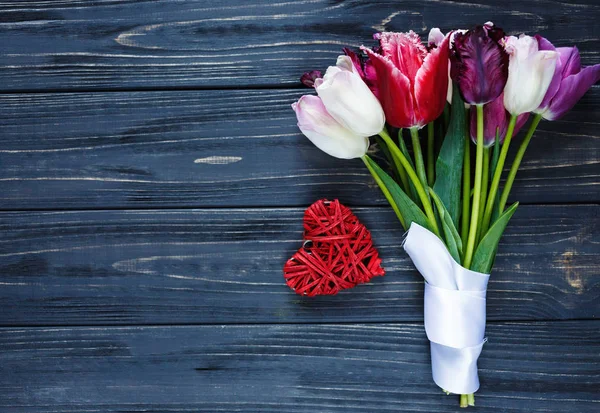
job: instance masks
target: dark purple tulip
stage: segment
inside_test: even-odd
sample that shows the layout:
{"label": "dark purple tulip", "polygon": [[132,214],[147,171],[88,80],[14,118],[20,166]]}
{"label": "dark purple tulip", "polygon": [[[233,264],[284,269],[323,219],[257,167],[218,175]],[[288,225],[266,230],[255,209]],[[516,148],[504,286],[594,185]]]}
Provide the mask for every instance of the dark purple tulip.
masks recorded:
{"label": "dark purple tulip", "polygon": [[504,36],[504,32],[490,24],[483,26],[478,26],[466,32],[457,32],[454,36],[454,42],[451,52],[451,77],[458,85],[463,99],[470,104],[483,104],[493,101],[502,93],[508,77],[508,56],[500,42]]}
{"label": "dark purple tulip", "polygon": [[556,48],[546,39],[536,34],[540,50],[552,50],[559,53],[559,58],[556,66],[555,73],[549,88],[540,106],[535,112],[541,114],[544,119],[551,120],[555,120],[561,117],[572,108],[587,91],[589,88],[600,80],[600,64],[583,68],[581,66],[579,52],[577,47],[562,47]]}
{"label": "dark purple tulip", "polygon": [[[510,115],[504,106],[504,94],[501,94],[498,98],[484,105],[483,109],[484,123],[484,146],[489,147],[495,144],[496,130],[498,130],[499,142],[501,145],[504,141],[510,119]],[[477,141],[477,123],[476,108],[471,105],[470,112],[470,131],[471,139],[475,144]],[[513,133],[513,136],[517,134],[527,121],[529,117],[529,112],[518,116]]]}
{"label": "dark purple tulip", "polygon": [[300,79],[301,83],[308,87],[314,87],[314,84],[315,80],[322,77],[322,73],[321,72],[317,70],[312,70],[314,71],[306,72],[302,75]]}

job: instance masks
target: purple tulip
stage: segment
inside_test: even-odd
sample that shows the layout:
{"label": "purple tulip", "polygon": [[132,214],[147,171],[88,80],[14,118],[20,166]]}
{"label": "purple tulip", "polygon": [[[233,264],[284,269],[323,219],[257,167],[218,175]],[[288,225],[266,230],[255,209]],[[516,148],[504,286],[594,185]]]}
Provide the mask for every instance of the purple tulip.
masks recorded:
{"label": "purple tulip", "polygon": [[555,120],[561,117],[572,108],[587,91],[589,88],[600,80],[600,64],[583,68],[581,66],[579,52],[577,47],[562,47],[556,48],[546,39],[538,35],[535,37],[538,41],[540,50],[550,50],[558,52],[559,56],[554,75],[549,88],[542,102],[535,113],[541,114],[544,119],[551,120]]}
{"label": "purple tulip", "polygon": [[[484,123],[484,146],[489,147],[495,144],[496,130],[498,130],[499,142],[501,145],[504,141],[510,119],[510,115],[504,106],[504,96],[502,93],[498,98],[484,105],[483,109]],[[477,121],[476,108],[472,105],[470,111],[470,131],[471,139],[475,144],[477,141]],[[518,116],[513,133],[513,136],[517,134],[520,129],[525,125],[529,117],[529,112]]]}
{"label": "purple tulip", "polygon": [[451,77],[458,85],[462,96],[466,103],[473,104],[483,104],[493,101],[502,93],[508,77],[508,56],[500,42],[504,36],[502,29],[494,27],[490,22],[483,26],[478,26],[466,32],[457,32],[454,36],[454,42],[451,52]]}

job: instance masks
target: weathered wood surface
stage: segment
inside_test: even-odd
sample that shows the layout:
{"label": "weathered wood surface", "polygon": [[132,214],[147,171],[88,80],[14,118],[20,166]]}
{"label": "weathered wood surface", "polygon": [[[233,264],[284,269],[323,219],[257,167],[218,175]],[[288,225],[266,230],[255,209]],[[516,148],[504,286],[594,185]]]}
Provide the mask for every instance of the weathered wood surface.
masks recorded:
{"label": "weathered wood surface", "polygon": [[[403,231],[389,208],[356,208],[357,215],[371,230],[388,274],[334,297],[304,298],[293,293],[283,282],[282,265],[301,245],[303,209],[273,209],[254,209],[58,212],[20,212],[0,214],[0,296],[2,325],[135,324],[178,323],[253,323],[401,321],[422,320],[423,281],[400,246]],[[599,206],[522,206],[517,212],[502,241],[488,293],[488,320],[530,320],[591,318],[600,315]]]}
{"label": "weathered wood surface", "polygon": [[298,84],[298,76],[305,70],[323,68],[332,63],[343,46],[369,44],[373,33],[384,30],[406,31],[412,29],[424,36],[433,27],[440,26],[445,30],[480,24],[492,19],[515,34],[539,32],[561,45],[578,44],[585,64],[598,63],[597,45],[600,35],[597,22],[600,6],[597,0],[579,0],[575,2],[543,0],[500,3],[494,0],[463,2],[432,0],[404,1],[340,1],[318,0],[272,2],[241,1],[170,1],[166,2],[121,0],[87,1],[15,1],[0,2],[0,90],[50,90],[54,89],[206,87]]}
{"label": "weathered wood surface", "polygon": [[[584,65],[598,63],[600,3],[596,0],[503,2],[309,0],[274,2],[224,1],[64,0],[0,1],[0,318],[0,412],[162,411],[177,412],[370,412],[391,411],[450,412],[458,410],[456,397],[445,397],[431,381],[428,346],[421,322],[423,282],[400,247],[403,232],[360,162],[335,160],[317,150],[298,131],[289,105],[308,89],[298,89],[302,72],[331,65],[343,46],[367,45],[374,31],[413,29],[422,35],[438,24],[444,30],[494,20],[514,33],[539,32],[560,45],[578,44]],[[503,238],[488,294],[488,342],[480,360],[482,387],[476,401],[482,411],[590,413],[600,411],[600,320],[600,264],[599,233],[600,87],[595,86],[562,121],[541,124],[515,184],[513,198],[523,202]],[[283,283],[282,265],[301,244],[303,208],[321,197],[337,198],[351,206],[372,231],[388,274],[335,297],[307,299],[295,295]]]}
{"label": "weathered wood surface", "polygon": [[[446,396],[432,383],[429,362],[429,347],[421,324],[324,324],[319,325],[291,325],[65,328],[0,329],[0,409],[4,412],[79,412],[83,411],[130,412],[164,411],[173,412],[351,412],[456,412],[457,396]],[[489,323],[487,330],[489,340],[479,361],[482,388],[477,394],[477,409],[482,411],[591,413],[599,411],[600,365],[600,321],[537,323]]]}
{"label": "weathered wood surface", "polygon": [[[0,209],[208,207],[213,206],[306,206],[322,197],[338,198],[349,205],[386,205],[385,200],[361,162],[334,159],[315,148],[299,131],[290,104],[308,91],[282,90],[175,91],[171,92],[26,94],[0,95],[0,132],[2,139],[0,150]],[[600,118],[600,93],[592,93],[584,98],[563,121],[543,122],[530,147],[514,188],[514,198],[524,203],[599,202]]]}

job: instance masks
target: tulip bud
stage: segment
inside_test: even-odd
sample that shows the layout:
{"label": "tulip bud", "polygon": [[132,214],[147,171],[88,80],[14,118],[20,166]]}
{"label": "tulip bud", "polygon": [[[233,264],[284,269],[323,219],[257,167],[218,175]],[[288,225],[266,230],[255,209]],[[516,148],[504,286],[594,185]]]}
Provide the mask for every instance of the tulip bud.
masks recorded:
{"label": "tulip bud", "polygon": [[564,47],[556,48],[546,39],[538,35],[536,37],[539,46],[539,50],[544,50],[555,51],[559,54],[554,75],[547,92],[541,104],[534,112],[541,114],[544,119],[551,120],[555,120],[561,117],[574,106],[577,102],[587,91],[591,86],[600,80],[600,64],[588,67],[582,68],[579,53],[577,47]]}
{"label": "tulip bud", "polygon": [[369,144],[369,138],[358,135],[343,126],[330,115],[319,97],[312,95],[306,95],[301,97],[299,101],[293,104],[292,107],[296,114],[298,122],[298,126],[304,135],[321,150],[334,157],[344,159],[349,159],[362,157],[366,154]]}
{"label": "tulip bud", "polygon": [[502,29],[494,27],[490,22],[482,26],[477,26],[473,29],[466,32],[460,32],[456,33],[451,51],[451,77],[458,85],[462,96],[466,103],[473,104],[484,104],[495,100],[502,92],[506,83],[508,74],[508,57],[499,42],[503,34]]}
{"label": "tulip bud", "polygon": [[519,38],[512,36],[505,38],[505,49],[509,56],[509,74],[504,93],[504,105],[511,114],[516,115],[533,111],[539,107],[551,83],[555,70],[558,53],[554,51],[539,51],[537,39],[522,34]]}
{"label": "tulip bud", "polygon": [[324,77],[315,81],[315,88],[324,105],[331,116],[346,128],[361,136],[374,136],[383,130],[385,123],[385,116],[380,103],[353,67],[351,59],[347,56],[339,56],[337,66],[330,66],[327,70]]}

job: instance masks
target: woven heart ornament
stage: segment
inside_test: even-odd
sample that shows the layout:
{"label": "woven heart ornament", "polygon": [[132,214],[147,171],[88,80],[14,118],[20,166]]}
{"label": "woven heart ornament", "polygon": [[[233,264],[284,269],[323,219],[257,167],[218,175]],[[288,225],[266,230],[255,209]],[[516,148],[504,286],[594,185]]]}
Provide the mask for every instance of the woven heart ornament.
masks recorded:
{"label": "woven heart ornament", "polygon": [[284,267],[284,275],[287,285],[298,294],[306,296],[325,295],[333,295],[341,291],[369,281],[373,276],[383,276],[385,272],[382,267],[378,252],[373,245],[370,232],[366,228],[351,211],[337,200],[332,201],[320,200],[312,204],[304,213],[304,246],[297,251],[286,263]]}

